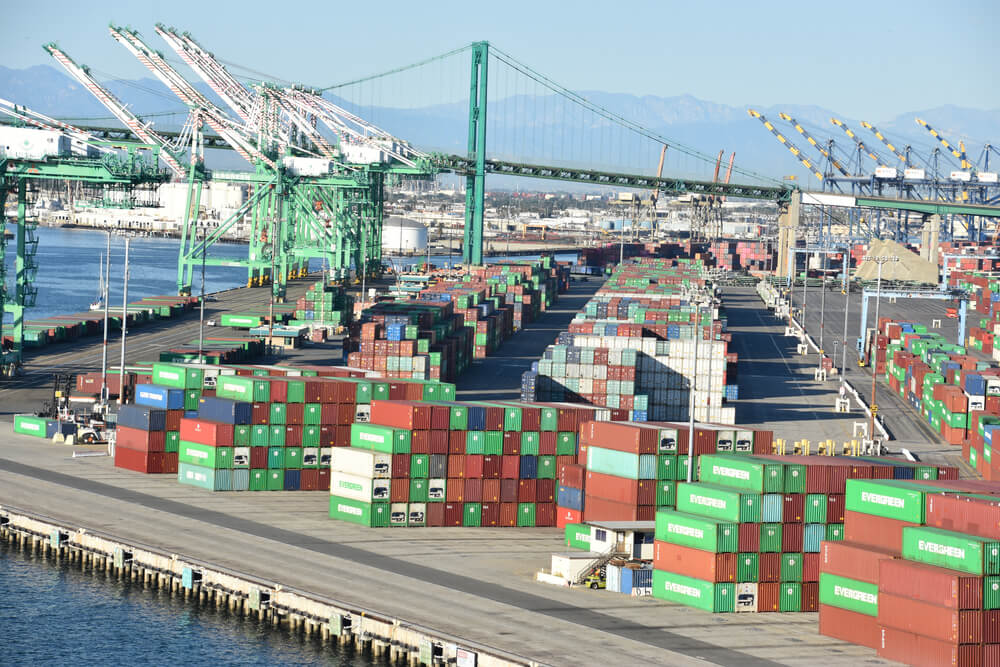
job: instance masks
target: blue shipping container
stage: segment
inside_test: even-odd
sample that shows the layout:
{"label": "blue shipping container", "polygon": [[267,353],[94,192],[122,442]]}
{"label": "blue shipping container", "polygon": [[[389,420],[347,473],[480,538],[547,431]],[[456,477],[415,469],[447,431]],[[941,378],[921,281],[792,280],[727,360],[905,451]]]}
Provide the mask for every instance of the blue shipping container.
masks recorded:
{"label": "blue shipping container", "polygon": [[783,494],[773,494],[769,493],[762,496],[762,522],[769,523],[781,523],[783,514],[784,498]]}
{"label": "blue shipping container", "polygon": [[137,384],[135,391],[135,404],[140,405],[169,410],[182,410],[184,407],[184,390],[171,388],[152,384]]}
{"label": "blue shipping container", "polygon": [[146,406],[128,405],[123,405],[119,411],[117,418],[117,425],[147,431],[166,431],[166,410]]}
{"label": "blue shipping container", "polygon": [[619,592],[631,595],[634,589],[652,588],[652,569],[645,568],[641,569],[622,568],[621,572],[620,587]]}
{"label": "blue shipping container", "polygon": [[583,511],[583,492],[582,490],[562,485],[558,486],[557,506],[579,511]]}
{"label": "blue shipping container", "polygon": [[805,524],[803,534],[803,552],[812,553],[819,553],[821,542],[826,539],[826,526],[823,524]]}
{"label": "blue shipping container", "polygon": [[294,470],[289,469],[284,471],[284,490],[299,490],[300,488],[301,470],[296,469]]}
{"label": "blue shipping container", "polygon": [[199,418],[231,424],[247,425],[252,423],[252,404],[214,397],[202,397],[199,401]]}
{"label": "blue shipping container", "polygon": [[524,455],[520,457],[520,479],[534,479],[537,477],[538,465],[537,466],[538,457],[531,455]]}

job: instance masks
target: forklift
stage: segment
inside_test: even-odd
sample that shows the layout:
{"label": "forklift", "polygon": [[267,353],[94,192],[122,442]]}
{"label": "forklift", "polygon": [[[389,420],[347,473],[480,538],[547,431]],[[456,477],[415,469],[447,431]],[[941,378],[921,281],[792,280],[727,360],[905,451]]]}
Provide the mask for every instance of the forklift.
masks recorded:
{"label": "forklift", "polygon": [[76,424],[75,442],[88,445],[105,444],[114,440],[114,415],[110,415],[108,402],[99,399],[87,400],[92,406],[90,410],[77,409],[73,404],[82,402],[74,399],[71,395],[75,385],[75,374],[60,373],[53,375],[52,392],[52,400],[44,403],[37,416],[66,423]]}

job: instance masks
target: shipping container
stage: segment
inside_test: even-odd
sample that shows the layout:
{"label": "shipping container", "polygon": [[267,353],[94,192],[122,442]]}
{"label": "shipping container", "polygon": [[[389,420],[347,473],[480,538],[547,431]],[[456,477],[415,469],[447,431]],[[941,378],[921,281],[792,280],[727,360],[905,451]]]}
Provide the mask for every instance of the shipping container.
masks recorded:
{"label": "shipping container", "polygon": [[735,605],[735,585],[731,583],[714,583],[685,576],[654,569],[652,587],[654,597],[715,613],[724,612],[733,612]]}
{"label": "shipping container", "polygon": [[737,557],[736,553],[716,553],[656,540],[654,544],[654,570],[661,570],[715,583],[736,581]]}
{"label": "shipping container", "polygon": [[849,610],[873,617],[878,616],[878,585],[827,573],[821,572],[819,582],[820,603]]}
{"label": "shipping container", "polygon": [[[879,562],[879,576],[878,583],[880,593],[888,593],[951,609],[962,610],[983,609],[984,591],[984,578],[966,573],[935,566],[904,560],[885,559]],[[898,625],[888,624],[901,629],[908,629]]]}

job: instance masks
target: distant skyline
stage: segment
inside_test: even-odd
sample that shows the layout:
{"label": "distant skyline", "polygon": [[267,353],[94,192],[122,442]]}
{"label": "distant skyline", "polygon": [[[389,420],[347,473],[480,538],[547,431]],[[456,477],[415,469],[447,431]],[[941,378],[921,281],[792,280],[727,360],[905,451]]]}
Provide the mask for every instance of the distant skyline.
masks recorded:
{"label": "distant skyline", "polygon": [[239,74],[258,73],[322,87],[402,66],[484,38],[567,88],[665,97],[686,94],[727,105],[770,105],[793,102],[839,109],[848,116],[886,120],[906,111],[950,104],[986,110],[1000,110],[1000,45],[992,34],[1000,23],[1000,4],[983,0],[959,0],[946,8],[936,2],[855,2],[790,4],[727,2],[546,3],[512,0],[495,9],[449,1],[432,3],[384,2],[375,6],[297,1],[277,9],[273,3],[164,1],[84,3],[58,1],[46,3],[44,12],[28,2],[6,6],[0,32],[0,65],[16,69],[54,62],[40,46],[54,40],[79,62],[92,66],[99,79],[148,77],[149,73],[107,34],[108,22],[136,27],[151,45],[176,58],[152,30],[157,21],[186,30],[224,62],[240,64]]}

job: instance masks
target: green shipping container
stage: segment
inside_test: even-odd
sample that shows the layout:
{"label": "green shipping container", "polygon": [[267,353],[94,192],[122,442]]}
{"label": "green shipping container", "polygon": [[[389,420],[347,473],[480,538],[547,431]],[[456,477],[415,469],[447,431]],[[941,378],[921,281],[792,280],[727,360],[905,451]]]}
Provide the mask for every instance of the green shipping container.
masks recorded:
{"label": "green shipping container", "polygon": [[1000,609],[1000,577],[996,576],[988,576],[983,578],[983,609],[988,610],[993,610]]}
{"label": "green shipping container", "polygon": [[239,314],[229,313],[223,313],[220,319],[220,326],[238,328],[252,328],[262,326],[262,318],[259,316]]}
{"label": "green shipping container", "polygon": [[368,527],[389,527],[390,511],[388,503],[367,503],[337,496],[330,495],[329,514],[331,518],[346,521]]}
{"label": "green shipping container", "polygon": [[657,460],[657,479],[662,480],[677,480],[676,472],[678,456],[674,454],[659,454]]}
{"label": "green shipping container", "polygon": [[518,527],[534,527],[536,520],[536,507],[535,503],[524,502],[518,504],[518,512],[517,523]]}
{"label": "green shipping container", "polygon": [[940,567],[967,572],[977,575],[1000,575],[1000,542],[980,537],[925,526],[903,527],[902,552],[904,559],[922,562]]}
{"label": "green shipping container", "polygon": [[844,524],[828,524],[826,528],[826,539],[829,541],[844,541]]}
{"label": "green shipping container", "polygon": [[287,408],[285,403],[271,403],[269,413],[269,423],[272,425],[285,425],[287,420]]}
{"label": "green shipping container", "polygon": [[168,453],[175,453],[179,452],[179,446],[180,440],[178,431],[168,431],[166,434],[164,451]]}
{"label": "green shipping container", "polygon": [[521,433],[520,455],[538,455],[539,451],[540,437],[539,432],[526,431]]}
{"label": "green shipping container", "polygon": [[384,453],[397,454],[410,453],[410,431],[371,424],[354,423],[351,428],[351,446]]}
{"label": "green shipping container", "polygon": [[304,406],[304,416],[303,423],[306,425],[312,425],[319,426],[322,422],[322,407],[320,403],[306,403]]}
{"label": "green shipping container", "polygon": [[742,583],[756,583],[759,579],[759,554],[755,552],[742,552],[737,554],[737,582]]}
{"label": "green shipping container", "polygon": [[233,468],[233,449],[229,447],[217,447],[180,440],[178,451],[178,461],[184,463],[216,469]]}
{"label": "green shipping container", "polygon": [[749,523],[761,522],[761,498],[760,494],[739,491],[734,489],[700,483],[684,483],[678,483],[677,498],[677,510],[693,514],[701,515],[732,522]]}
{"label": "green shipping container", "polygon": [[192,486],[210,491],[220,491],[225,490],[224,475],[230,475],[228,471],[224,470],[220,472],[213,468],[206,467],[183,462],[179,462],[178,467],[178,481],[183,484]]}
{"label": "green shipping container", "polygon": [[781,584],[781,594],[779,604],[779,608],[781,612],[800,612],[802,595],[801,584],[797,582],[785,582]]}
{"label": "green shipping container", "polygon": [[783,553],[780,568],[781,574],[779,579],[783,582],[801,582],[803,573],[803,553]]}
{"label": "green shipping container", "polygon": [[673,480],[657,480],[656,503],[657,507],[676,507],[676,494],[677,482]]}
{"label": "green shipping container", "polygon": [[575,432],[557,432],[557,450],[556,454],[560,456],[575,456],[577,453],[577,440]]}
{"label": "green shipping container", "polygon": [[737,551],[738,533],[738,524],[667,509],[659,509],[656,514],[654,539],[714,553],[733,553]]}
{"label": "green shipping container", "polygon": [[736,456],[721,454],[699,456],[699,480],[706,482],[752,491],[778,493],[782,492],[784,487],[782,463],[768,463],[744,456]]}
{"label": "green shipping container", "polygon": [[546,456],[539,456],[537,463],[537,479],[556,479],[556,457],[554,456],[544,455]]}
{"label": "green shipping container", "polygon": [[268,442],[269,446],[277,446],[284,447],[286,443],[286,429],[284,425],[273,425],[268,427]]}
{"label": "green shipping container", "polygon": [[463,520],[463,526],[468,527],[481,527],[481,503],[464,503]]}
{"label": "green shipping container", "polygon": [[282,491],[284,488],[284,471],[281,469],[269,469],[267,472],[267,491]]}
{"label": "green shipping container", "polygon": [[920,524],[924,523],[924,493],[918,485],[911,483],[901,485],[890,480],[870,480],[848,479],[846,485],[845,509],[852,511]]}
{"label": "green shipping container", "polygon": [[250,434],[249,436],[250,446],[270,446],[270,428],[266,425],[254,425],[250,427]]}
{"label": "green shipping container", "polygon": [[186,389],[184,395],[184,409],[189,411],[198,410],[200,405],[201,391],[200,389]]}
{"label": "green shipping container", "polygon": [[806,466],[801,464],[784,464],[784,493],[806,493]]}
{"label": "green shipping container", "polygon": [[426,503],[428,499],[428,479],[410,479],[409,486],[409,502],[414,503]]}
{"label": "green shipping container", "polygon": [[321,440],[321,428],[317,425],[309,425],[303,427],[302,442],[304,447],[320,447],[322,443]]}
{"label": "green shipping container", "polygon": [[826,494],[808,494],[805,500],[804,519],[804,523],[827,523],[827,514],[828,502]]}
{"label": "green shipping container", "polygon": [[287,469],[299,469],[302,467],[303,453],[303,448],[299,447],[285,447],[283,450],[283,467]]}
{"label": "green shipping container", "polygon": [[731,583],[721,583],[717,584],[665,571],[653,570],[652,595],[657,598],[681,604],[713,613],[733,612],[735,604],[735,585]]}
{"label": "green shipping container", "polygon": [[255,469],[250,471],[249,491],[267,491],[268,472],[267,470]]}
{"label": "green shipping container", "polygon": [[42,438],[44,439],[50,437],[50,433],[54,435],[54,429],[50,426],[51,420],[41,418],[29,415],[15,415],[14,420],[14,432],[19,434]]}
{"label": "green shipping container", "polygon": [[592,530],[590,526],[585,524],[566,524],[564,531],[566,547],[587,551],[591,551],[591,542]]}
{"label": "green shipping container", "polygon": [[263,444],[255,445],[251,442],[251,437],[252,427],[249,425],[234,425],[234,446],[267,446],[266,440]]}
{"label": "green shipping container", "polygon": [[410,460],[410,478],[427,478],[429,475],[429,454],[412,454]]}
{"label": "green shipping container", "polygon": [[282,469],[284,466],[284,448],[276,446],[268,448],[268,469],[275,470]]}
{"label": "green shipping container", "polygon": [[152,380],[153,384],[182,389],[193,389],[202,390],[204,381],[204,371],[200,368],[182,364],[154,363],[152,371]]}
{"label": "green shipping container", "polygon": [[819,582],[819,603],[824,604],[875,617],[878,615],[878,584],[872,584],[826,573],[821,572]]}
{"label": "green shipping container", "polygon": [[760,526],[760,538],[759,551],[762,553],[775,553],[781,551],[782,541],[783,525],[779,523],[767,523]]}
{"label": "green shipping container", "polygon": [[305,381],[288,378],[287,381],[287,392],[286,399],[287,403],[304,404],[305,402]]}

